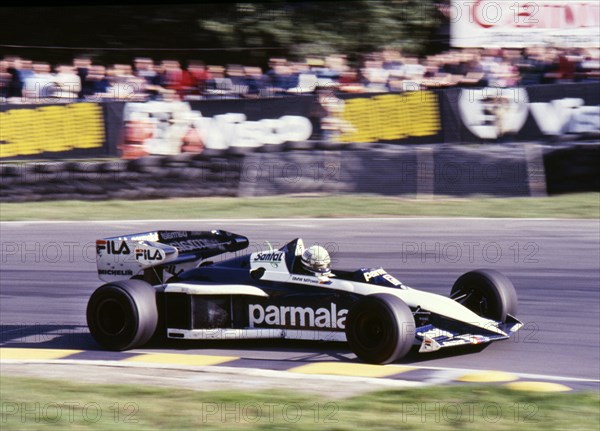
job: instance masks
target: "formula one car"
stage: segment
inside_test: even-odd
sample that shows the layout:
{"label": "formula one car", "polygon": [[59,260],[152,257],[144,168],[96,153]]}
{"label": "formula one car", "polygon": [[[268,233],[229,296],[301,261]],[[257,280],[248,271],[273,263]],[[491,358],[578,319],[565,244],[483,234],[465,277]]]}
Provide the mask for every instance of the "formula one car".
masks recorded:
{"label": "formula one car", "polygon": [[[140,347],[154,337],[200,340],[231,339],[280,339],[346,341],[359,359],[365,362],[383,364],[395,361],[406,355],[414,344],[421,352],[431,352],[451,346],[480,344],[508,338],[522,327],[522,323],[516,319],[517,297],[514,287],[508,278],[495,270],[476,270],[462,275],[453,285],[449,298],[407,287],[382,268],[364,268],[353,271],[334,270],[325,276],[303,273],[299,262],[305,249],[301,239],[295,239],[279,249],[239,254],[250,245],[247,237],[224,231],[157,231],[96,240],[98,277],[106,282],[92,294],[87,307],[88,327],[95,340],[106,349],[120,351]],[[206,260],[228,252],[235,253],[233,257],[214,262]]]}

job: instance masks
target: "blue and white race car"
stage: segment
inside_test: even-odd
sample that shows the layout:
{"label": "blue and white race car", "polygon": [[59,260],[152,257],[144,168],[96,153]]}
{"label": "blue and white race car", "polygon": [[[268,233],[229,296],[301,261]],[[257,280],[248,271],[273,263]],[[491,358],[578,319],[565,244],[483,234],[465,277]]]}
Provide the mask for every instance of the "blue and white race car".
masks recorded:
{"label": "blue and white race car", "polygon": [[[465,273],[454,284],[448,297],[410,288],[381,268],[363,268],[353,271],[330,270],[327,257],[318,256],[319,247],[305,248],[302,239],[295,239],[281,248],[240,254],[249,244],[247,237],[224,231],[157,231],[96,240],[98,277],[106,282],[91,295],[87,308],[88,327],[95,340],[106,349],[119,351],[140,347],[154,337],[197,340],[274,339],[318,340],[347,342],[358,358],[365,362],[383,364],[395,361],[406,355],[413,346],[421,352],[431,352],[451,346],[480,344],[508,338],[522,327],[522,323],[516,319],[517,297],[514,287],[507,277],[494,270],[478,270]],[[234,257],[214,262],[207,259],[230,252]]]}

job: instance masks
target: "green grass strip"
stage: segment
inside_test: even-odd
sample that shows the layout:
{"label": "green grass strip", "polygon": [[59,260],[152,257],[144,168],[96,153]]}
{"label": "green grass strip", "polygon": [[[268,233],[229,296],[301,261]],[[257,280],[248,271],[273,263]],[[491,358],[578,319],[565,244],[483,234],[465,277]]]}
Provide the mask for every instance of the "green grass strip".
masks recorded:
{"label": "green grass strip", "polygon": [[243,218],[345,217],[408,217],[413,216],[442,217],[483,217],[546,218],[600,218],[600,193],[581,193],[539,198],[524,197],[516,198],[495,198],[487,197],[414,199],[366,195],[319,196],[309,195],[244,198],[227,198],[223,197],[128,201],[121,200],[105,201],[56,201],[17,203],[0,203],[0,221],[52,220],[113,220],[168,219]]}
{"label": "green grass strip", "polygon": [[594,392],[548,393],[514,391],[500,386],[449,386],[375,392],[351,398],[326,399],[324,395],[336,390],[323,382],[323,398],[304,395],[296,391],[254,392],[198,392],[189,390],[132,385],[102,385],[29,378],[2,376],[0,380],[1,428],[13,430],[79,429],[86,430],[230,430],[234,429],[255,430],[413,430],[544,430],[598,430],[600,395]]}

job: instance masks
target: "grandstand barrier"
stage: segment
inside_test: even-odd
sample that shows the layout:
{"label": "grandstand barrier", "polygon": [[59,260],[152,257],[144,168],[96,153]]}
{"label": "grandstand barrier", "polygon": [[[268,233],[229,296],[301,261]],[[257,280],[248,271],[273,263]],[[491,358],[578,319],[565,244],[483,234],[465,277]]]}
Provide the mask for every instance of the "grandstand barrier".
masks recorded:
{"label": "grandstand barrier", "polygon": [[137,199],[199,196],[261,196],[295,193],[371,193],[393,196],[467,196],[477,194],[500,196],[534,196],[599,189],[600,94],[595,83],[573,83],[510,89],[451,89],[403,93],[346,95],[323,101],[334,105],[338,123],[344,125],[332,141],[322,140],[323,110],[319,110],[315,96],[244,100],[233,99],[186,102],[95,102],[35,105],[0,105],[0,202],[69,199]]}
{"label": "grandstand barrier", "polygon": [[505,142],[560,141],[600,136],[600,94],[597,83],[570,83],[512,88],[457,88],[378,94],[324,94],[262,99],[220,99],[185,102],[152,101],[148,102],[87,102],[59,104],[0,105],[0,161],[25,159],[67,159],[81,157],[121,157],[131,159],[152,155],[175,155],[180,153],[233,148],[257,148],[311,140],[326,140],[343,144],[359,142],[375,142],[400,145],[449,143],[456,144],[501,144]]}

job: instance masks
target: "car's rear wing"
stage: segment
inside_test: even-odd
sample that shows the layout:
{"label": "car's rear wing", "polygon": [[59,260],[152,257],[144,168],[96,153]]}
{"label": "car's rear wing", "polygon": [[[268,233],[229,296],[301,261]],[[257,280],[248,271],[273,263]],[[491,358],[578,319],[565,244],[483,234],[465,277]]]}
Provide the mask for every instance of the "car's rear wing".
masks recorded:
{"label": "car's rear wing", "polygon": [[249,243],[246,237],[222,230],[202,231],[188,231],[159,230],[154,231],[101,239],[96,240],[97,265],[99,278],[104,281],[114,281],[126,279],[142,274],[146,269],[170,266],[171,273],[178,273],[176,268],[192,267],[204,259],[228,252],[235,252],[246,248]]}

